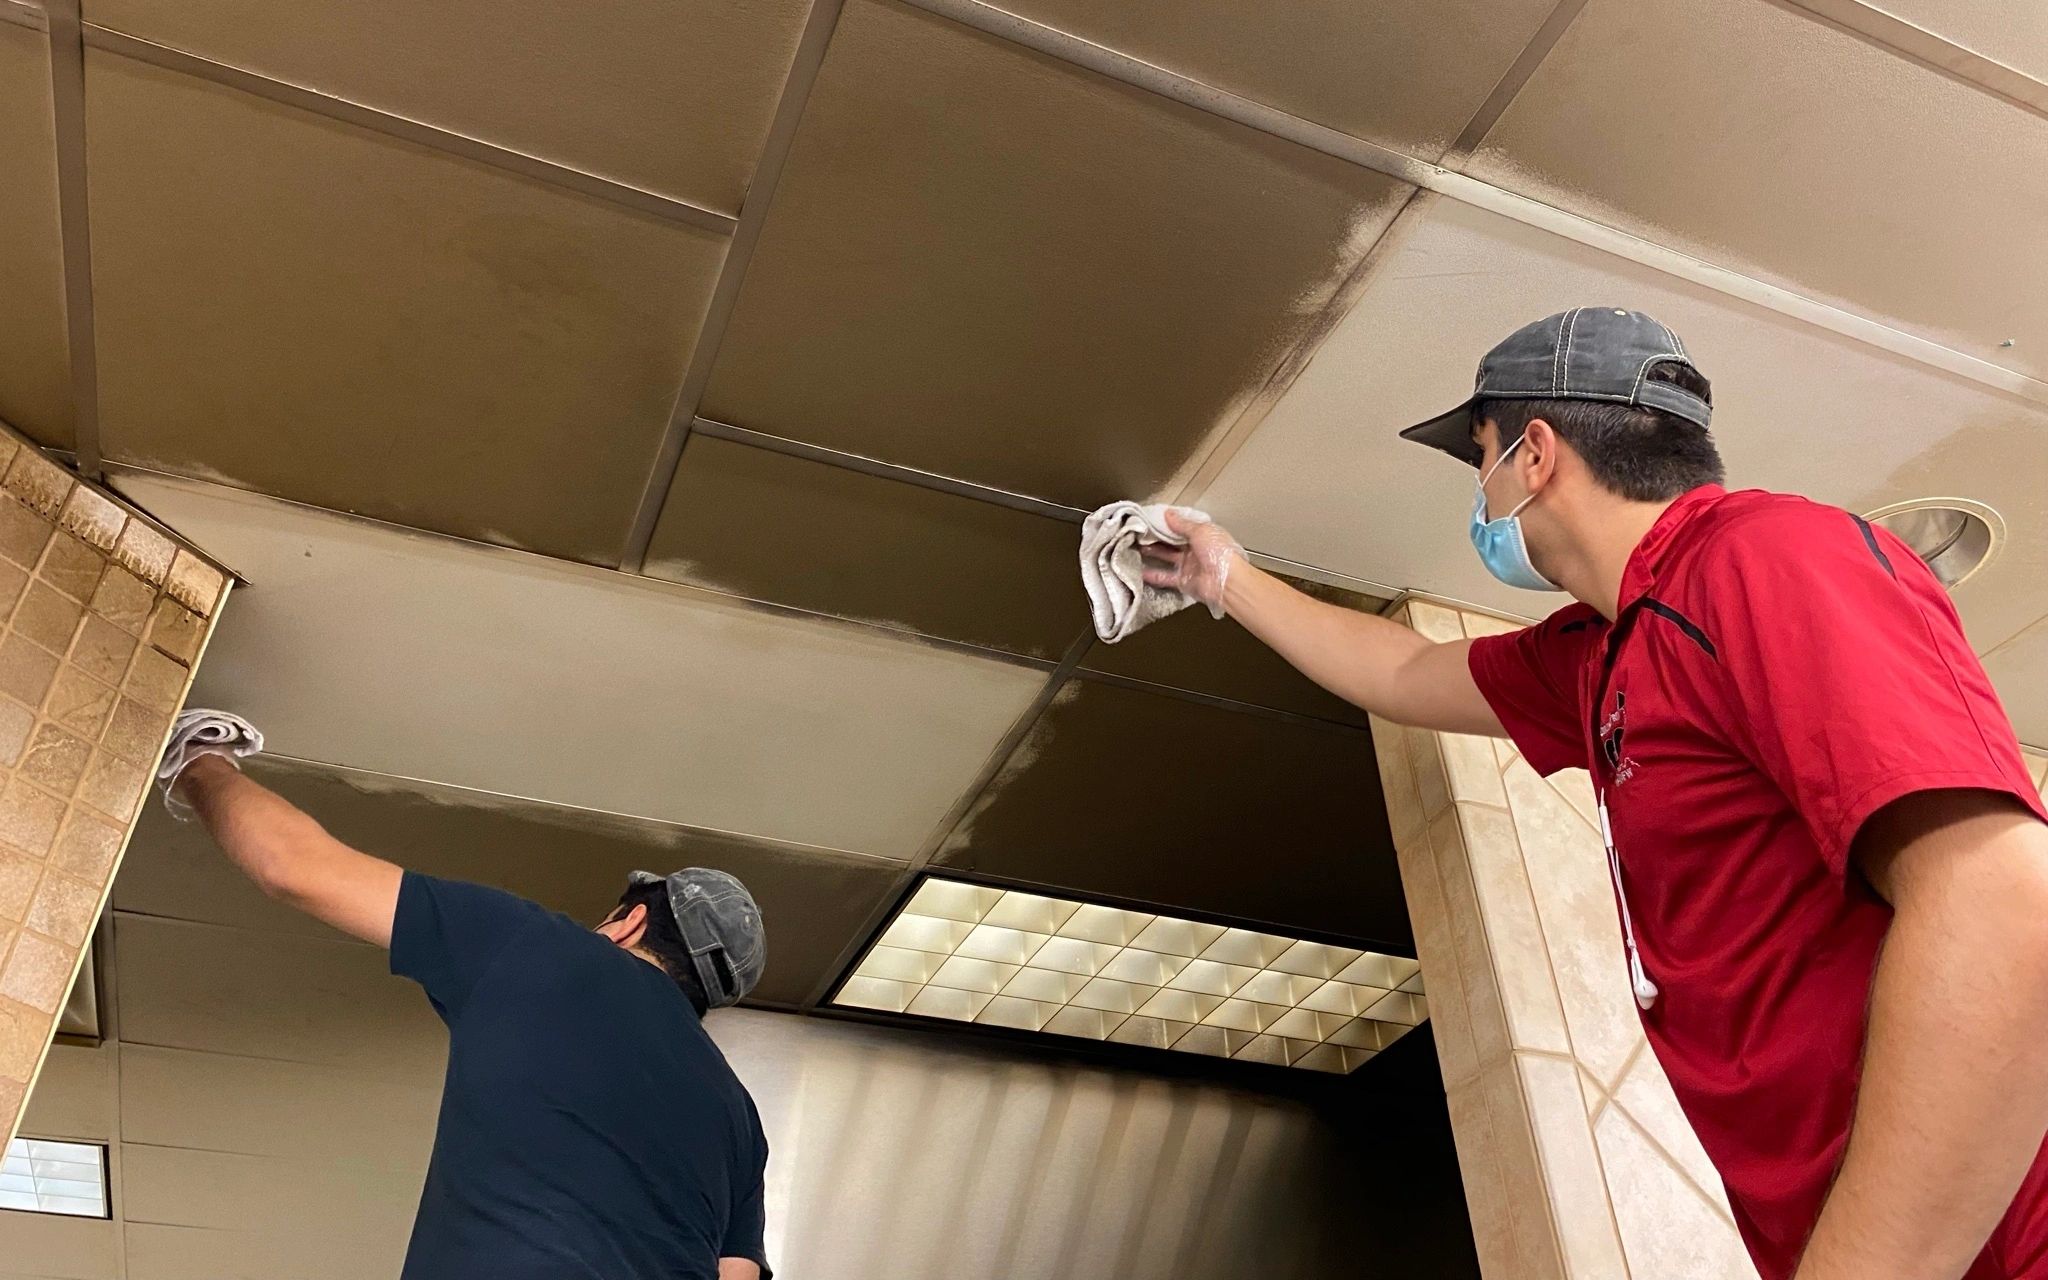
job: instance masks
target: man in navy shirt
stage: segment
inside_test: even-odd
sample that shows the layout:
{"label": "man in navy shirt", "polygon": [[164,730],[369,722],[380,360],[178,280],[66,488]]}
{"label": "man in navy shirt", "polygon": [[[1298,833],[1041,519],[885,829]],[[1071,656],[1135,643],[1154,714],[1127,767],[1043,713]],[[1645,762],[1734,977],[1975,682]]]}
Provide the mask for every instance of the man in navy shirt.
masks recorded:
{"label": "man in navy shirt", "polygon": [[765,1136],[751,1099],[700,1024],[704,1012],[742,999],[761,974],[765,956],[759,910],[741,882],[716,870],[688,869],[663,878],[636,871],[615,909],[593,930],[501,890],[412,873],[339,843],[297,807],[237,771],[227,750],[215,755],[174,735],[166,792],[196,812],[230,858],[268,893],[355,937],[390,948],[392,971],[419,983],[450,1030],[450,1053],[436,1140],[402,1276],[410,1280],[770,1280],[764,1245]]}

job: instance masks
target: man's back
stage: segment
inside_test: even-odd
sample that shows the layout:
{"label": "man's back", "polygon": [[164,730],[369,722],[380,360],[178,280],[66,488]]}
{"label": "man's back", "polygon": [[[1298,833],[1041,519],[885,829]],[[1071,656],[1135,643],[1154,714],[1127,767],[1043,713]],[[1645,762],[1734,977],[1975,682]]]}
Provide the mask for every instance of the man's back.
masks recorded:
{"label": "man's back", "polygon": [[401,887],[392,937],[392,971],[419,981],[451,1029],[449,1066],[434,1151],[404,1272],[407,1280],[455,1280],[460,1277],[715,1280],[720,1256],[764,1261],[762,1183],[767,1147],[753,1105],[679,988],[662,971],[573,922],[495,889],[408,874]]}

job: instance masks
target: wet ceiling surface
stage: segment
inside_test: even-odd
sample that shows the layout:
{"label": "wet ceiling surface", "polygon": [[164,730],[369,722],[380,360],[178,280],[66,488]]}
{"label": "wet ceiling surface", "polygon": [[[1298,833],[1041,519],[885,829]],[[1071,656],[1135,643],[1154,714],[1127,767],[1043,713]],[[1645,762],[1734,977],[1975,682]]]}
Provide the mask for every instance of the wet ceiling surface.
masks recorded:
{"label": "wet ceiling surface", "polygon": [[[220,630],[196,695],[249,713],[284,757],[265,775],[349,838],[429,869],[493,881],[589,916],[630,866],[705,861],[754,881],[775,939],[765,1002],[812,1006],[926,867],[1404,950],[1411,946],[1362,717],[1294,674],[1238,627],[1189,611],[1118,647],[1091,644],[1073,553],[1080,510],[1116,497],[1194,499],[1332,600],[1367,611],[1412,588],[1525,614],[1549,603],[1485,581],[1461,535],[1472,476],[1392,432],[1463,397],[1483,349],[1533,316],[1584,302],[1642,307],[1673,323],[1717,382],[1718,430],[1738,483],[1796,489],[1857,509],[1955,495],[1995,506],[2009,538],[1956,601],[2029,740],[2048,743],[2048,424],[2048,313],[2041,309],[2048,33],[1983,4],[1484,2],[1302,3],[1280,16],[1229,3],[631,0],[597,15],[545,4],[83,0],[84,49],[56,41],[37,3],[0,4],[0,418],[80,460],[251,578]],[[306,928],[236,884],[187,832],[149,821],[116,893],[121,910],[190,927]],[[67,295],[93,345],[71,360]]]}

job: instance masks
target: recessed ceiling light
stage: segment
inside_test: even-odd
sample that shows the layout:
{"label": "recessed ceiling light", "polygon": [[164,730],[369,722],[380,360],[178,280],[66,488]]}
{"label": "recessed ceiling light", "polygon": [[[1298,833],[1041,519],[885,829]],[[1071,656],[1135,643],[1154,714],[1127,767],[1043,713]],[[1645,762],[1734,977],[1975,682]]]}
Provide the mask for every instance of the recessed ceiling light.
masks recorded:
{"label": "recessed ceiling light", "polygon": [[0,1210],[15,1210],[68,1216],[106,1218],[108,1214],[105,1173],[105,1147],[101,1145],[17,1138],[9,1143],[0,1162]]}
{"label": "recessed ceiling light", "polygon": [[1342,1073],[1353,1070],[1428,1017],[1423,978],[1413,959],[1175,917],[928,877],[877,938],[833,997],[833,1005]]}
{"label": "recessed ceiling light", "polygon": [[1911,547],[1950,591],[1978,572],[1993,559],[2005,540],[2005,522],[1996,510],[1984,504],[1960,498],[1934,498],[1893,504],[1868,513],[1867,519],[1888,529]]}

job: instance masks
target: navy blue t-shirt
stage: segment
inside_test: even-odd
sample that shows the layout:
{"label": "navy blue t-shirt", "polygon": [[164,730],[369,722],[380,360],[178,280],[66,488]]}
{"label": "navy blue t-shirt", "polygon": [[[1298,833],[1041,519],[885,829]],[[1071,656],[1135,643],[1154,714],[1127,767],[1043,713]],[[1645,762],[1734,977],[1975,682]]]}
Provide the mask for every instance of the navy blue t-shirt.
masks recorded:
{"label": "navy blue t-shirt", "polygon": [[716,1280],[719,1257],[751,1258],[766,1276],[763,1193],[767,1143],[753,1104],[679,987],[661,971],[566,917],[494,888],[406,873],[399,894],[391,945],[391,971],[419,982],[450,1030],[450,1053],[436,1139],[403,1274],[411,1280]]}

